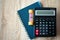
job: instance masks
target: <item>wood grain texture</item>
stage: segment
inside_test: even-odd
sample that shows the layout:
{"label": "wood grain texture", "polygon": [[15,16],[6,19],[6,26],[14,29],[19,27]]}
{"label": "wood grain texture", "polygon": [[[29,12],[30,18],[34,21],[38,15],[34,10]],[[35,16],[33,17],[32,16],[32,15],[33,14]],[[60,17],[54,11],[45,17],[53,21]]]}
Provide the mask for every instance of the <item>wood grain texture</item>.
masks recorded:
{"label": "wood grain texture", "polygon": [[[17,14],[17,10],[19,10],[37,1],[35,0],[29,0],[31,1],[27,0],[3,0],[2,4],[3,2],[3,4],[2,8],[3,6],[2,11],[2,18],[0,18],[2,21],[1,20],[2,23],[0,28],[1,30],[0,34],[1,33],[0,35],[2,36],[0,36],[1,40],[30,40],[24,27],[23,22],[22,24],[21,20]],[[44,7],[56,7],[57,9],[57,36],[53,38],[47,38],[49,37],[43,38],[36,38],[32,40],[60,40],[60,17],[59,19],[60,15],[60,4],[59,6],[60,0],[41,0],[41,2],[42,2]]]}

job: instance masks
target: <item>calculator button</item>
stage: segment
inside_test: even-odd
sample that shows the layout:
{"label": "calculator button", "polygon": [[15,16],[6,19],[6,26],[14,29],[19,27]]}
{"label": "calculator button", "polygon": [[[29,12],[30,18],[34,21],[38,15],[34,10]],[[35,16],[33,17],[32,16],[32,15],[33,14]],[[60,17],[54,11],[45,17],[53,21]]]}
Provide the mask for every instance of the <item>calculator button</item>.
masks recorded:
{"label": "calculator button", "polygon": [[44,24],[43,26],[45,26]]}
{"label": "calculator button", "polygon": [[44,21],[43,24],[45,23]]}
{"label": "calculator button", "polygon": [[47,24],[46,26],[48,26]]}
{"label": "calculator button", "polygon": [[51,22],[48,23],[51,24]]}
{"label": "calculator button", "polygon": [[35,34],[38,35],[38,33]]}
{"label": "calculator button", "polygon": [[50,24],[49,26],[51,26]]}
{"label": "calculator button", "polygon": [[49,33],[51,34],[51,30]]}
{"label": "calculator button", "polygon": [[53,22],[52,22],[53,24],[55,23]]}
{"label": "calculator button", "polygon": [[47,21],[46,24],[48,23]]}
{"label": "calculator button", "polygon": [[41,32],[40,35],[42,34]]}
{"label": "calculator button", "polygon": [[45,30],[42,31],[45,32]]}
{"label": "calculator button", "polygon": [[40,24],[42,23],[41,21]]}
{"label": "calculator button", "polygon": [[40,32],[38,31],[40,30],[36,30],[36,33]]}
{"label": "calculator button", "polygon": [[45,31],[48,32],[48,30]]}
{"label": "calculator button", "polygon": [[51,28],[54,29],[54,27]]}
{"label": "calculator button", "polygon": [[42,32],[42,30],[39,31]]}
{"label": "calculator button", "polygon": [[52,26],[54,26],[53,24]]}
{"label": "calculator button", "polygon": [[39,28],[42,29],[42,27]]}
{"label": "calculator button", "polygon": [[40,20],[41,22],[41,19]]}
{"label": "calculator button", "polygon": [[38,26],[37,24],[36,26]]}
{"label": "calculator button", "polygon": [[51,27],[48,28],[51,29]]}
{"label": "calculator button", "polygon": [[43,25],[38,25],[41,26]]}
{"label": "calculator button", "polygon": [[53,36],[55,33],[52,33]]}
{"label": "calculator button", "polygon": [[36,23],[38,23],[37,21]]}
{"label": "calculator button", "polygon": [[45,27],[42,28],[45,29]]}
{"label": "calculator button", "polygon": [[43,21],[45,21],[44,18]]}
{"label": "calculator button", "polygon": [[48,35],[48,33],[45,34]]}
{"label": "calculator button", "polygon": [[49,33],[51,33],[51,30],[49,30]]}
{"label": "calculator button", "polygon": [[45,28],[48,29],[48,27]]}
{"label": "calculator button", "polygon": [[35,28],[38,29],[38,27]]}
{"label": "calculator button", "polygon": [[39,19],[35,20],[38,21],[38,20]]}
{"label": "calculator button", "polygon": [[45,33],[42,34],[45,35]]}
{"label": "calculator button", "polygon": [[51,31],[54,32],[54,30]]}

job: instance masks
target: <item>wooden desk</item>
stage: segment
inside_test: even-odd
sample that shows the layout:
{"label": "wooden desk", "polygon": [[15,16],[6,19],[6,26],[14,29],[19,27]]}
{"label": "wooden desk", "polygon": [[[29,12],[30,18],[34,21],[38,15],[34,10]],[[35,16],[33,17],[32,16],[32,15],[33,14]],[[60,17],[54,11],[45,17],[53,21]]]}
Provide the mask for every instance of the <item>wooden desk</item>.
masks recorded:
{"label": "wooden desk", "polygon": [[[0,17],[1,22],[0,23],[2,23],[0,27],[1,30],[0,35],[0,40],[30,40],[24,27],[23,24],[19,18],[17,14],[17,10],[18,10],[27,6],[34,2],[36,2],[36,0],[2,0],[3,5],[2,6],[2,12],[1,10],[2,14],[1,13],[2,17]],[[60,17],[59,19],[60,15],[60,4],[59,6],[60,0],[42,0],[43,2],[44,7],[56,7],[57,9],[57,36],[54,38],[37,38],[32,40],[49,40],[47,39],[52,40],[60,40]]]}

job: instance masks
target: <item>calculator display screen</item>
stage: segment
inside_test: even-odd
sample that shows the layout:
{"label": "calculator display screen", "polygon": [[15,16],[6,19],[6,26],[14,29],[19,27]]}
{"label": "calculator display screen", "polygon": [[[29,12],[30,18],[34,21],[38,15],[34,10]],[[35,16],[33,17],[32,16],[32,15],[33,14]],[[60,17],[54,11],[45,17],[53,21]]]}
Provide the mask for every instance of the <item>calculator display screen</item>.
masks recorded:
{"label": "calculator display screen", "polygon": [[35,15],[38,16],[55,16],[55,10],[35,10]]}

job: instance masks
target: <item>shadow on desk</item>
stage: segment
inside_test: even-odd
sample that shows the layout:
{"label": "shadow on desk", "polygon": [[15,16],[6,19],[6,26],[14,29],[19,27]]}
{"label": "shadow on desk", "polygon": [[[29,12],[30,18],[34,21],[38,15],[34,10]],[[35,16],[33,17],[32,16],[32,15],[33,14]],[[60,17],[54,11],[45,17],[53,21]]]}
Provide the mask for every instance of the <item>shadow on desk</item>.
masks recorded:
{"label": "shadow on desk", "polygon": [[57,36],[60,36],[60,12],[58,12],[57,15]]}

